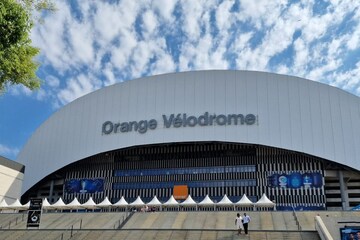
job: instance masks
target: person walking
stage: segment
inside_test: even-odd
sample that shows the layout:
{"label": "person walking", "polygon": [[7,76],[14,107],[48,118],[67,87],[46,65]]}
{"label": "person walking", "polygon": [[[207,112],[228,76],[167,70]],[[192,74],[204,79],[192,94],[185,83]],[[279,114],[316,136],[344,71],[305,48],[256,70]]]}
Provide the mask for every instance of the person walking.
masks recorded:
{"label": "person walking", "polygon": [[236,218],[235,221],[235,226],[236,226],[238,230],[238,234],[239,236],[244,228],[243,223],[243,219],[241,215],[239,214],[241,213],[238,213]]}
{"label": "person walking", "polygon": [[248,234],[248,224],[249,224],[251,220],[250,216],[245,213],[244,214],[243,221],[243,225],[245,232],[245,234]]}

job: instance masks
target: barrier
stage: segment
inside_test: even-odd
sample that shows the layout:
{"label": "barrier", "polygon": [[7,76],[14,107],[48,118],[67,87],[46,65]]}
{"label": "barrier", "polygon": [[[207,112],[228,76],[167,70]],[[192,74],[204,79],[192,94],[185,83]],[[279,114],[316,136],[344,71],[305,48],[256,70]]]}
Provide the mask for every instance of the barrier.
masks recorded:
{"label": "barrier", "polygon": [[333,239],[330,233],[326,227],[320,216],[316,216],[315,219],[315,228],[317,231],[319,235],[322,240],[333,240]]}

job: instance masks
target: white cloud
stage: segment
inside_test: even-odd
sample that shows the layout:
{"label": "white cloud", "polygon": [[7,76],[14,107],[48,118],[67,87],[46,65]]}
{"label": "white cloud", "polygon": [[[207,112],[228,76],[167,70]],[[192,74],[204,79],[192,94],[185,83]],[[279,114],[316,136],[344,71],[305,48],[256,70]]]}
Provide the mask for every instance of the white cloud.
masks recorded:
{"label": "white cloud", "polygon": [[69,40],[71,49],[72,61],[72,65],[88,65],[92,63],[94,59],[94,51],[93,46],[95,37],[92,35],[94,34],[91,30],[91,25],[86,23],[82,23],[72,22],[72,24],[68,26],[69,36]]}
{"label": "white cloud", "polygon": [[206,35],[199,39],[196,44],[188,44],[183,46],[182,53],[180,59],[179,67],[181,71],[186,71],[193,68],[196,69],[224,69],[228,68],[228,63],[224,55],[227,49],[221,45],[217,47],[214,46],[214,42],[210,34],[206,34]]}
{"label": "white cloud", "polygon": [[142,22],[142,27],[144,38],[148,38],[155,34],[155,31],[158,25],[157,17],[156,16],[153,11],[149,10],[142,15],[143,24]]}
{"label": "white cloud", "polygon": [[110,45],[113,40],[123,31],[133,28],[137,15],[140,10],[140,4],[136,1],[122,1],[118,4],[111,4],[101,1],[97,1],[96,8],[96,12],[92,20],[96,38],[96,40],[100,45],[102,47],[106,47]]}
{"label": "white cloud", "polygon": [[353,69],[347,71],[341,72],[335,72],[329,76],[331,81],[333,85],[337,87],[342,88],[356,94],[360,95],[360,61],[358,61]]}
{"label": "white cloud", "polygon": [[306,44],[304,40],[300,38],[298,38],[294,43],[294,50],[295,52],[294,57],[293,72],[302,73],[300,74],[304,75],[307,69],[306,70],[308,62],[309,64],[308,58],[309,60],[309,48]]}
{"label": "white cloud", "polygon": [[[292,43],[293,35],[296,30],[296,22],[292,19],[288,20],[280,19],[276,23],[271,30],[267,31],[261,43],[257,48],[253,49],[247,48],[243,49],[241,55],[238,55],[238,59],[237,63],[239,68],[244,67],[247,69],[256,70],[265,70],[268,68],[269,60],[289,47]],[[249,32],[242,41],[246,40],[250,37]]]}
{"label": "white cloud", "polygon": [[158,12],[161,17],[169,24],[171,24],[174,20],[173,11],[174,13],[175,7],[178,1],[174,0],[155,0],[157,1],[152,1],[151,4],[155,11]]}
{"label": "white cloud", "polygon": [[234,52],[241,53],[244,49],[249,48],[250,48],[250,39],[253,37],[254,33],[255,32],[245,32],[247,33],[239,34],[236,38],[233,42],[232,42],[230,50]]}
{"label": "white cloud", "polygon": [[301,9],[300,5],[293,5],[291,8],[294,13],[301,12],[299,21],[301,34],[293,43],[294,48],[293,65],[290,72],[294,75],[301,76],[315,80],[324,82],[333,81],[328,75],[333,73],[343,66],[343,62],[347,55],[348,50],[345,48],[350,46],[352,42],[350,40],[354,33],[339,34],[335,34],[336,30],[344,20],[345,16],[354,8],[354,3],[349,1],[341,1],[333,4],[326,8],[324,14],[314,14],[312,4],[303,5]]}
{"label": "white cloud", "polygon": [[106,78],[106,80],[104,84],[106,86],[108,86],[116,83],[116,78],[114,74],[114,69],[110,63],[108,64],[107,64],[105,68],[104,67],[103,72]]}
{"label": "white cloud", "polygon": [[29,89],[26,87],[22,85],[13,85],[9,88],[9,92],[11,95],[18,96],[20,95],[31,96],[33,92]]}
{"label": "white cloud", "polygon": [[[354,27],[354,31],[351,32],[351,34],[348,34],[348,40],[346,44],[349,50],[355,50],[359,48],[360,46],[360,21],[358,21],[358,22]],[[360,8],[358,8],[358,13],[359,11],[358,18],[359,20],[360,18]]]}
{"label": "white cloud", "polygon": [[190,42],[198,40],[201,35],[202,31],[202,27],[207,24],[208,19],[207,13],[214,7],[214,3],[210,1],[203,0],[195,1],[190,0],[186,0],[181,2],[181,7],[183,15],[181,16],[183,24],[182,25],[182,29]]}
{"label": "white cloud", "polygon": [[141,76],[141,75],[147,71],[147,68],[150,61],[150,59],[154,57],[154,51],[156,48],[156,43],[152,41],[150,42],[140,41],[134,50],[133,54],[131,57],[131,59],[133,63],[130,67],[131,67],[132,76],[136,78]]}
{"label": "white cloud", "polygon": [[271,1],[265,0],[259,0],[255,1],[251,0],[240,0],[241,11],[238,15],[239,20],[243,22],[250,21],[257,29],[261,29],[263,26],[268,27],[272,25],[278,21],[281,13],[282,8],[287,4],[286,0]]}
{"label": "white cloud", "polygon": [[0,155],[3,156],[4,156],[10,159],[14,159],[17,155],[19,153],[19,149],[18,148],[10,147],[0,143]]}
{"label": "white cloud", "polygon": [[47,92],[43,89],[42,88],[38,90],[37,89],[35,93],[36,95],[36,99],[40,101],[45,100],[48,96]]}
{"label": "white cloud", "polygon": [[[33,41],[42,49],[41,61],[44,66],[48,65],[57,71],[58,78],[46,77],[48,87],[34,95],[40,100],[57,96],[57,103],[64,104],[90,91],[124,80],[149,75],[169,72],[205,69],[223,69],[234,68],[285,73],[329,82],[344,88],[357,87],[354,80],[348,79],[344,85],[335,80],[335,76],[343,79],[356,77],[356,66],[347,67],[341,69],[350,51],[357,52],[360,44],[360,12],[359,3],[352,1],[338,1],[330,2],[328,7],[318,12],[314,12],[315,0],[295,2],[285,0],[277,1],[258,0],[239,0],[239,11],[234,11],[235,0],[223,1],[160,0],[156,1],[145,0],[137,1],[125,0],[117,2],[92,1],[78,2],[79,10],[76,14],[71,10],[69,2],[59,2],[58,6],[59,10],[45,19],[45,24],[36,27],[32,34]],[[338,29],[346,17],[352,16],[347,21],[353,25],[343,29]],[[13,94],[31,94],[17,87]]]}
{"label": "white cloud", "polygon": [[170,73],[175,71],[176,69],[176,65],[173,60],[171,55],[167,54],[163,52],[163,54],[159,55],[159,60],[154,63],[152,67],[151,72],[153,75],[166,73]]}
{"label": "white cloud", "polygon": [[324,74],[325,74],[336,69],[339,65],[339,61],[335,60],[336,59],[332,59],[327,61],[326,60],[326,64],[319,66],[313,69],[307,74],[307,78],[312,79],[316,81],[319,81],[319,79],[324,79]]}
{"label": "white cloud", "polygon": [[276,69],[276,72],[280,74],[289,74],[290,70],[287,66],[283,65],[278,65]]}
{"label": "white cloud", "polygon": [[116,68],[120,70],[129,64],[129,59],[132,53],[136,46],[137,46],[138,42],[136,38],[136,34],[135,32],[127,31],[126,29],[120,37],[120,46],[116,47],[117,46],[113,46],[110,51],[111,53],[111,62],[114,66]]}
{"label": "white cloud", "polygon": [[82,74],[80,74],[80,75],[76,77],[69,80],[65,89],[60,90],[58,94],[58,98],[61,104],[65,104],[74,100],[78,98],[99,88],[100,87],[100,83],[95,79],[88,75]]}
{"label": "white cloud", "polygon": [[44,58],[42,58],[45,62],[41,63],[51,65],[60,72],[68,69],[71,62],[71,58],[69,57],[68,48],[64,36],[66,36],[65,26],[71,17],[69,6],[63,2],[60,1],[56,3],[58,10],[51,14],[45,19],[45,23],[39,25],[33,30],[31,35],[33,41],[35,45],[39,47]]}
{"label": "white cloud", "polygon": [[45,81],[46,84],[53,88],[55,88],[59,87],[60,84],[60,80],[56,77],[51,75],[47,75],[49,76],[46,76]]}
{"label": "white cloud", "polygon": [[216,11],[216,24],[219,30],[221,31],[225,31],[229,29],[233,21],[232,20],[230,11],[235,2],[236,1],[230,0],[232,1],[225,1],[219,5]]}

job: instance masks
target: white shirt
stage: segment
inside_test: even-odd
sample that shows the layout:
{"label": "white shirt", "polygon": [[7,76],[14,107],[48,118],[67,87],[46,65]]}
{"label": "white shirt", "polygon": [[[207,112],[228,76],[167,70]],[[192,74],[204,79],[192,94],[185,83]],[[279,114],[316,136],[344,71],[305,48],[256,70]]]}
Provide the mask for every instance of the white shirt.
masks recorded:
{"label": "white shirt", "polygon": [[249,223],[251,220],[250,216],[247,215],[243,217],[243,223]]}
{"label": "white shirt", "polygon": [[242,218],[243,220],[242,216],[236,218],[236,223],[237,227],[243,228]]}

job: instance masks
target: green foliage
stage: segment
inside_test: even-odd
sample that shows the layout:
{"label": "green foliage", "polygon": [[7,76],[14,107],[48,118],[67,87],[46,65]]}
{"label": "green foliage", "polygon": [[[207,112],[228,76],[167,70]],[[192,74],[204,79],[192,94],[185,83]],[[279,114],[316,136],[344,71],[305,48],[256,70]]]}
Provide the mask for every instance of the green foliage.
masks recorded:
{"label": "green foliage", "polygon": [[32,90],[40,87],[40,79],[35,75],[39,64],[32,59],[39,53],[39,49],[31,46],[30,32],[33,25],[32,11],[50,10],[54,10],[54,6],[47,0],[24,0],[20,1],[14,0],[0,0],[0,92],[5,90],[8,85],[22,84]]}
{"label": "green foliage", "polygon": [[33,62],[33,57],[37,55],[40,49],[27,45],[29,44],[21,44],[18,46],[13,46],[4,50],[5,51],[0,51],[0,91],[6,87],[6,84],[22,84],[30,89],[36,89],[40,87],[40,79],[36,76],[36,72],[38,65],[34,60]]}

